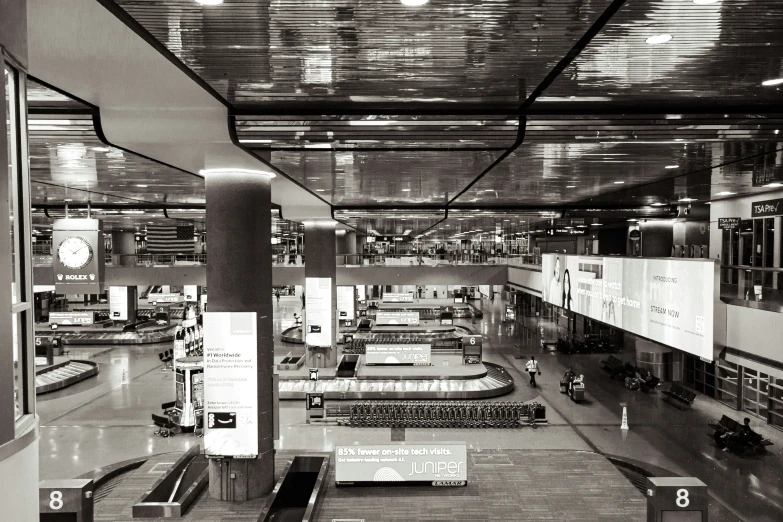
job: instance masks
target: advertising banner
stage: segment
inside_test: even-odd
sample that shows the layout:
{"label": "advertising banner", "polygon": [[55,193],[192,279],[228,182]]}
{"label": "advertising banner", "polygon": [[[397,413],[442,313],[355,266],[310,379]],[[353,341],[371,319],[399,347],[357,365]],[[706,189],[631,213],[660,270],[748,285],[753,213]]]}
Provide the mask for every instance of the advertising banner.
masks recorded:
{"label": "advertising banner", "polygon": [[94,312],[49,312],[49,324],[68,325],[75,325],[86,326],[94,324]]}
{"label": "advertising banner", "polygon": [[312,278],[306,278],[305,291],[306,306],[305,311],[305,343],[309,346],[331,347],[332,343],[332,301],[331,278]]}
{"label": "advertising banner", "polygon": [[549,303],[709,360],[713,360],[713,321],[715,294],[715,266],[713,261],[580,256],[545,254],[542,259],[543,299]]}
{"label": "advertising banner", "polygon": [[149,293],[148,296],[148,304],[161,303],[178,303],[183,301],[182,296],[178,293]]}
{"label": "advertising banner", "polygon": [[198,291],[198,285],[184,285],[183,289],[184,297],[185,302],[198,302],[199,298]]}
{"label": "advertising banner", "polygon": [[205,425],[204,445],[206,456],[229,456],[237,458],[252,458],[258,455],[257,353],[256,312],[212,312],[204,314],[204,377],[203,386]]}
{"label": "advertising banner", "polygon": [[376,314],[376,325],[395,325],[418,326],[419,322],[419,311],[378,311]]}
{"label": "advertising banner", "polygon": [[354,286],[338,286],[336,290],[337,296],[337,302],[338,318],[341,320],[355,320],[355,291]]}
{"label": "advertising banner", "polygon": [[377,485],[387,483],[423,484],[437,486],[463,486],[467,484],[467,452],[465,443],[455,443],[446,442],[417,444],[336,446],[335,451],[335,485]]}
{"label": "advertising banner", "polygon": [[123,321],[128,321],[128,290],[126,286],[110,286],[109,291],[109,305],[110,317],[112,320]]}
{"label": "advertising banner", "polygon": [[431,344],[383,344],[381,345],[366,345],[365,362],[366,365],[431,365]]}
{"label": "advertising banner", "polygon": [[383,296],[383,303],[413,303],[413,294],[409,293],[385,293]]}

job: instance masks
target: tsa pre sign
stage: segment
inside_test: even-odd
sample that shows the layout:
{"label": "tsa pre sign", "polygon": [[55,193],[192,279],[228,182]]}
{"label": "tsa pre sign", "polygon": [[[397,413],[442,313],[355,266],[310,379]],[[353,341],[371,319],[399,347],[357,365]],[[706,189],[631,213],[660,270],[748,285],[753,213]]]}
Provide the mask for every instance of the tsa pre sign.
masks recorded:
{"label": "tsa pre sign", "polygon": [[205,452],[207,456],[229,456],[237,458],[255,458],[258,452],[257,356],[257,321],[255,312],[209,312],[204,314],[204,380]]}

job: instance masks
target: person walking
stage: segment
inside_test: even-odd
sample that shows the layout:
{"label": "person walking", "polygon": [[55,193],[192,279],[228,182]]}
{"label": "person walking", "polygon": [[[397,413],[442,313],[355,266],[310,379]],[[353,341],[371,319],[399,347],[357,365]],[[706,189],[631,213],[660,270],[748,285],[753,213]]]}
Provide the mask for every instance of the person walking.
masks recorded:
{"label": "person walking", "polygon": [[537,385],[535,378],[536,374],[541,375],[540,369],[538,368],[538,363],[535,359],[532,355],[526,365],[526,370],[530,375],[530,383],[534,389]]}
{"label": "person walking", "polygon": [[281,297],[279,289],[277,290],[276,290],[275,294],[277,302],[278,304],[280,301],[280,297]]}

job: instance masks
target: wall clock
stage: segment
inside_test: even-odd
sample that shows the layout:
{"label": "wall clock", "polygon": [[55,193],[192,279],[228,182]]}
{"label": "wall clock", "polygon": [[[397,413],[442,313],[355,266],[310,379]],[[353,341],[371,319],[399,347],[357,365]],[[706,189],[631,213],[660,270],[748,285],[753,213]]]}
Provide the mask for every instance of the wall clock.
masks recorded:
{"label": "wall clock", "polygon": [[84,268],[89,264],[93,257],[93,250],[90,244],[84,238],[77,236],[69,236],[59,245],[57,253],[61,263],[68,268],[76,270]]}

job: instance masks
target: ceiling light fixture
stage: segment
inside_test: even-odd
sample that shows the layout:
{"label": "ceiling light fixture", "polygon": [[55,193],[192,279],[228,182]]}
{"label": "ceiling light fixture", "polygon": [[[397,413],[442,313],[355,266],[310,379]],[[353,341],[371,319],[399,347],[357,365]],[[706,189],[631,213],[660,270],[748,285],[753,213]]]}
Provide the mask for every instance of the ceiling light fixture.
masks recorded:
{"label": "ceiling light fixture", "polygon": [[96,152],[110,152],[111,149],[106,147],[92,147],[92,150]]}
{"label": "ceiling light fixture", "polygon": [[775,183],[770,183],[763,186],[763,187],[768,188],[777,188],[783,186],[783,184],[774,182]]}
{"label": "ceiling light fixture", "polygon": [[615,181],[614,184],[623,184],[626,182],[622,181]]}
{"label": "ceiling light fixture", "polygon": [[650,37],[646,39],[646,43],[653,45],[662,44],[668,42],[672,39],[672,35],[664,33],[664,34],[655,35]]}
{"label": "ceiling light fixture", "polygon": [[675,169],[679,168],[679,165],[669,165],[665,166],[665,169]]}
{"label": "ceiling light fixture", "polygon": [[401,0],[401,4],[408,6],[421,6],[427,4],[429,0]]}
{"label": "ceiling light fixture", "polygon": [[145,184],[137,184],[136,186],[140,188],[146,188],[149,186]]}
{"label": "ceiling light fixture", "polygon": [[693,0],[693,3],[700,5],[707,5],[712,4],[717,2],[719,0]]}
{"label": "ceiling light fixture", "polygon": [[783,84],[783,78],[778,78],[776,79],[770,79],[762,82],[763,87],[764,86],[775,86]]}
{"label": "ceiling light fixture", "polygon": [[666,203],[659,202],[655,202],[657,203],[652,203],[651,206],[657,207],[666,205],[664,204]]}
{"label": "ceiling light fixture", "polygon": [[197,4],[198,3],[204,5],[218,5],[223,3],[223,0],[195,0]]}
{"label": "ceiling light fixture", "polygon": [[695,198],[694,198],[684,197],[686,198],[681,198],[677,201],[682,202],[690,202],[699,201]]}
{"label": "ceiling light fixture", "polygon": [[409,188],[403,188],[402,191],[405,192],[409,192],[412,190]]}
{"label": "ceiling light fixture", "polygon": [[570,185],[568,186],[564,187],[566,188],[576,188],[576,186],[574,185]]}
{"label": "ceiling light fixture", "polygon": [[716,193],[715,196],[725,196],[736,195],[736,193],[727,191],[721,191],[723,192]]}

